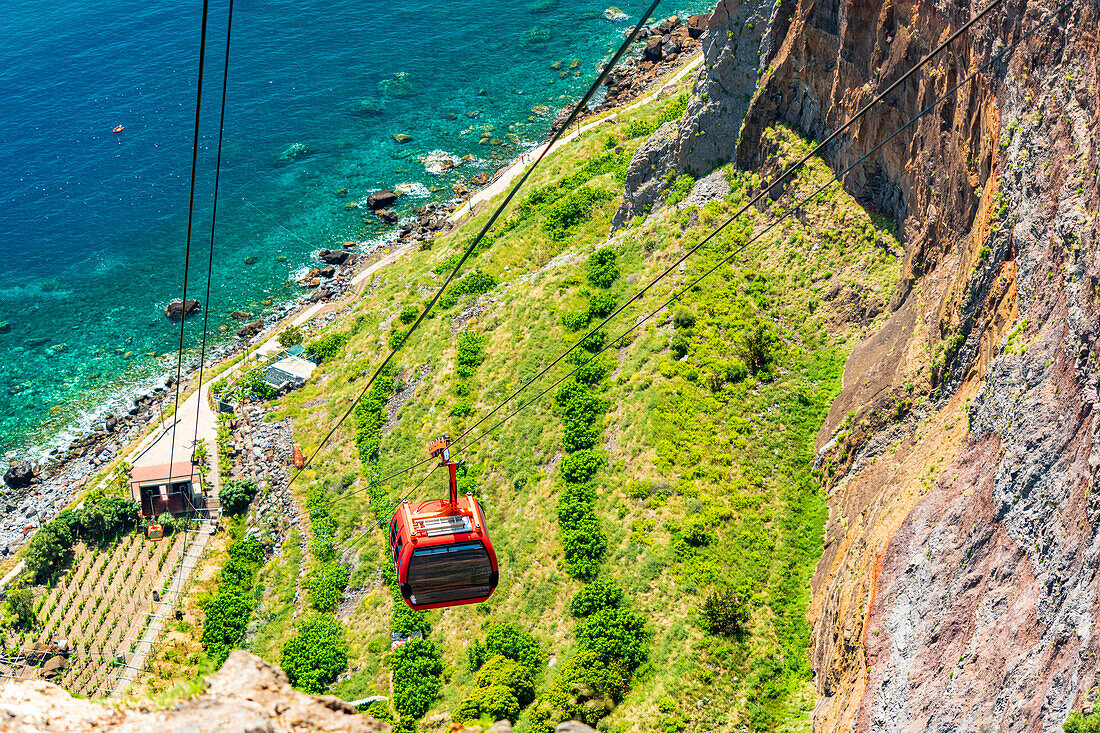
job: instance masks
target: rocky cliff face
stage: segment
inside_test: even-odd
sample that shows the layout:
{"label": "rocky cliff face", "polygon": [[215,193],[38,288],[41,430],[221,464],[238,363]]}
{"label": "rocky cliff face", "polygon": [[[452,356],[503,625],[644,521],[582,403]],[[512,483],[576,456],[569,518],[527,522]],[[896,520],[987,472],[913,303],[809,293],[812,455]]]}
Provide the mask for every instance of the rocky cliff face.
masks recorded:
{"label": "rocky cliff face", "polygon": [[[907,249],[903,278],[886,325],[855,348],[846,367],[844,387],[818,437],[819,459],[831,499],[826,549],[814,581],[814,669],[820,697],[814,714],[816,730],[1058,730],[1070,709],[1090,706],[1095,695],[1098,640],[1093,624],[1100,602],[1097,469],[1100,464],[1100,423],[1096,415],[1100,324],[1098,231],[1098,9],[1083,1],[1070,8],[844,178],[844,186],[869,207],[897,219]],[[740,30],[725,0],[712,22],[707,68],[688,111],[696,114],[677,128],[657,132],[661,161],[635,161],[626,209],[665,170],[688,171],[691,153],[683,144],[705,128],[708,159],[756,164],[761,130],[778,119],[819,140],[827,136],[979,10],[970,3],[804,0],[784,4],[773,19],[762,84],[738,131],[737,113],[707,118],[705,91],[737,82],[733,47],[720,40]],[[1057,6],[1026,0],[1002,3],[826,150],[835,171],[848,166]],[[658,175],[644,177],[643,163]]]}
{"label": "rocky cliff face", "polygon": [[335,697],[307,695],[293,690],[281,670],[246,652],[238,650],[232,653],[219,672],[207,678],[207,689],[202,695],[168,709],[153,712],[143,708],[111,707],[73,698],[62,688],[42,680],[0,681],[0,733],[31,733],[46,730],[67,733],[102,731],[113,733],[301,733],[309,731],[336,733],[386,733],[390,726],[360,714],[354,707]]}

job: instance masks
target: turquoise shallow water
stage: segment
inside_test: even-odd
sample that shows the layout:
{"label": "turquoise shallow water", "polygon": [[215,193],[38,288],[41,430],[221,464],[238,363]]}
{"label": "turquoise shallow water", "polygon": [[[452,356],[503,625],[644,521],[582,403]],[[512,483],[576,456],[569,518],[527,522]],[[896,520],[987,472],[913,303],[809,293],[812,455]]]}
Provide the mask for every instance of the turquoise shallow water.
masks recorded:
{"label": "turquoise shallow water", "polygon": [[[236,0],[214,267],[209,306],[212,335],[234,308],[259,314],[299,293],[291,275],[311,263],[311,252],[354,237],[370,239],[386,231],[346,205],[380,188],[412,183],[419,194],[402,198],[399,212],[448,196],[453,182],[495,168],[546,134],[550,119],[530,113],[539,104],[556,109],[580,93],[647,3],[617,2],[628,19],[610,22],[604,15],[607,4],[564,0],[443,0],[430,6],[405,0],[359,5],[303,0]],[[160,377],[172,364],[179,329],[163,317],[163,305],[181,295],[201,2],[123,0],[105,4],[74,0],[26,0],[0,8],[8,39],[0,50],[0,229],[0,323],[0,416],[0,453],[35,452],[82,426],[97,409],[126,402],[130,391]],[[189,297],[204,300],[226,0],[213,0]],[[479,159],[443,176],[428,173],[421,159],[433,151]],[[657,17],[701,11],[707,3],[685,1],[658,8]],[[191,319],[185,336],[192,349],[201,333],[201,319]],[[487,125],[502,147],[477,144]],[[294,144],[310,152],[288,159],[283,153]],[[406,146],[393,141],[395,132],[414,137]]]}

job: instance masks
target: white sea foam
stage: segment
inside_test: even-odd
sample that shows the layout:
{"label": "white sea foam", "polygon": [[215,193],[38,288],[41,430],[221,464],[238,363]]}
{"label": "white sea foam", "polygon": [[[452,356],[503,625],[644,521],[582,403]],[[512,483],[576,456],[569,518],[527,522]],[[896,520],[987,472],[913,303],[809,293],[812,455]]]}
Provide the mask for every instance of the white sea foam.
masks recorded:
{"label": "white sea foam", "polygon": [[422,160],[426,170],[429,173],[438,175],[452,168],[460,166],[462,162],[461,158],[455,155],[442,150],[433,150],[426,155]]}
{"label": "white sea foam", "polygon": [[424,184],[417,182],[410,183],[402,183],[395,186],[394,191],[400,195],[411,198],[427,198],[430,194],[428,189]]}

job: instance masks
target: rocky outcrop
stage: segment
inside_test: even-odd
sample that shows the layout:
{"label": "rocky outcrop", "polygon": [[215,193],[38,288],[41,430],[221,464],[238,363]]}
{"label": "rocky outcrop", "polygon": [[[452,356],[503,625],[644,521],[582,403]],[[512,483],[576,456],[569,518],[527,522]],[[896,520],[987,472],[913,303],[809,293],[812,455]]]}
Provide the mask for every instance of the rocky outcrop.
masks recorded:
{"label": "rocky outcrop", "polygon": [[[818,461],[831,506],[825,550],[814,579],[812,662],[818,689],[815,730],[1058,730],[1070,709],[1091,705],[1100,641],[1092,623],[1100,606],[1100,532],[1096,486],[1100,457],[1100,421],[1096,416],[1100,322],[1096,163],[1100,140],[1100,112],[1091,91],[1099,84],[1096,6],[1073,7],[843,178],[845,188],[872,209],[897,220],[906,251],[903,274],[884,326],[855,347],[847,363],[843,387],[818,437]],[[703,38],[707,63],[683,122],[666,124],[635,154],[619,223],[661,197],[661,180],[679,173],[704,173],[714,162],[733,158],[746,167],[761,163],[763,129],[779,120],[819,141],[836,129],[977,11],[972,5],[894,4],[876,0],[783,3],[761,42],[761,87],[741,118],[738,56],[753,40],[721,33],[746,7],[722,1]],[[1046,5],[1030,2],[996,9],[826,149],[825,158],[836,171],[855,161],[1050,12]]]}
{"label": "rocky outcrop", "polygon": [[29,463],[23,462],[10,465],[3,475],[3,480],[6,485],[13,489],[20,489],[28,486],[32,483],[34,476],[33,466]]}
{"label": "rocky outcrop", "polygon": [[[1094,4],[1072,7],[845,176],[842,185],[869,208],[896,220],[907,255],[885,325],[855,346],[847,362],[842,389],[818,437],[818,467],[830,496],[825,551],[813,580],[813,666],[818,694],[814,730],[1057,731],[1071,709],[1093,706],[1100,639],[1093,626],[1100,607],[1100,504],[1096,486],[1100,468],[1100,343],[1097,153],[1100,147],[1098,12]],[[829,135],[979,10],[976,5],[840,0],[751,5],[721,0],[702,37],[706,61],[683,119],[660,127],[635,153],[617,226],[660,202],[668,181],[683,173],[699,176],[727,159],[749,169],[764,162],[763,131],[778,120],[819,141]],[[1047,15],[1049,6],[1029,2],[997,8],[823,151],[833,170],[843,170]]]}
{"label": "rocky outcrop", "polygon": [[[643,57],[650,61],[672,58],[701,39],[705,73],[699,76],[682,120],[665,123],[636,150],[628,169],[624,199],[613,220],[613,228],[621,227],[638,213],[649,210],[668,189],[669,183],[681,174],[700,175],[733,157],[742,121],[757,84],[757,70],[766,63],[767,33],[777,4],[764,0],[721,0],[711,16],[691,16],[686,26],[664,20],[656,32],[670,34],[650,37]],[[611,101],[622,100],[623,94],[608,94]]]}
{"label": "rocky outcrop", "polygon": [[174,301],[168,304],[164,310],[166,316],[173,320],[192,315],[200,310],[200,305],[199,301],[187,299]]}
{"label": "rocky outcrop", "polygon": [[163,733],[187,731],[191,733],[283,733],[297,732],[365,733],[390,731],[390,726],[358,713],[354,707],[335,697],[304,694],[293,689],[282,671],[252,654],[239,650],[232,653],[218,672],[206,678],[206,689],[201,695],[167,709],[150,711],[144,705],[138,708],[110,706],[73,698],[60,687],[42,680],[7,681],[0,703],[0,733],[27,733],[44,730],[72,733],[94,730],[109,733]]}

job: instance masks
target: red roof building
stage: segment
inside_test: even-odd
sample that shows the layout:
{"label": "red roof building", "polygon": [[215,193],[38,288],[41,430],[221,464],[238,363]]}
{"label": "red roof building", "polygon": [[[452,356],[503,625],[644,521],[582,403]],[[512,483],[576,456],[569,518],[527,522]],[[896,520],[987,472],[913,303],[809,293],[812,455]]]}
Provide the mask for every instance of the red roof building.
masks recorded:
{"label": "red roof building", "polygon": [[171,465],[167,464],[149,466],[133,467],[130,471],[130,486],[132,499],[140,504],[142,516],[154,518],[165,512],[176,514],[185,513],[203,505],[202,479],[195,466],[189,462],[178,462]]}

